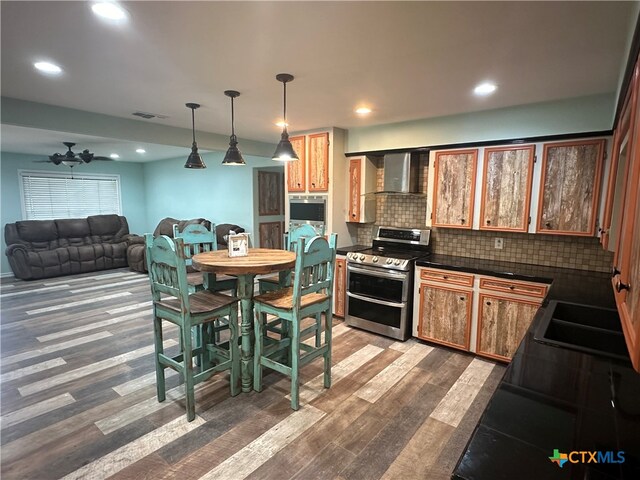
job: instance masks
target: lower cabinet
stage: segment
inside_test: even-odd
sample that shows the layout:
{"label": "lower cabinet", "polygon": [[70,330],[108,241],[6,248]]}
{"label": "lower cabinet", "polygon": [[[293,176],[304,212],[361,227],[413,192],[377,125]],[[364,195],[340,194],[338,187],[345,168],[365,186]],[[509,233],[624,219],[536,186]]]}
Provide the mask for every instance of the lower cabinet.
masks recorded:
{"label": "lower cabinet", "polygon": [[343,256],[337,256],[336,259],[334,277],[334,315],[338,317],[345,317],[346,299],[346,258]]}
{"label": "lower cabinet", "polygon": [[469,350],[472,306],[472,291],[455,289],[445,286],[439,286],[421,283],[420,288],[420,299],[418,337],[424,339],[440,343],[464,350]]}
{"label": "lower cabinet", "polygon": [[416,267],[416,290],[414,296],[414,336],[421,339],[449,346],[501,361],[510,361],[527,331],[547,291],[548,285],[540,283],[506,280],[501,278],[422,267]]}
{"label": "lower cabinet", "polygon": [[530,325],[540,305],[540,302],[509,298],[488,294],[480,293],[477,334],[476,353],[482,355],[504,361],[509,361],[513,356]]}

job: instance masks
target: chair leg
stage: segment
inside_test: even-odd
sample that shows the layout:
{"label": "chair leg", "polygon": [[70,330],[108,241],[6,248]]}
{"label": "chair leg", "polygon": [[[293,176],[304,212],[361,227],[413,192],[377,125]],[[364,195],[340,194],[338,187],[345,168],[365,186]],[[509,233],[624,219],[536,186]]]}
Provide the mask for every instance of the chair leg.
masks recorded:
{"label": "chair leg", "polygon": [[321,335],[322,317],[321,313],[317,313],[315,319],[316,323],[315,338],[315,347],[320,349],[321,345]]}
{"label": "chair leg", "polygon": [[291,407],[294,411],[299,409],[299,373],[300,351],[300,325],[299,320],[295,319],[291,323],[291,342],[290,346],[291,350]]}
{"label": "chair leg", "polygon": [[332,312],[330,307],[325,313],[325,342],[326,350],[323,355],[324,359],[324,388],[331,388],[331,366],[332,358],[331,360],[332,350]]}
{"label": "chair leg", "polygon": [[240,376],[240,353],[238,343],[238,308],[236,304],[232,309],[229,318],[229,324],[230,336],[229,343],[230,347],[231,363],[230,384],[231,396],[235,396],[239,394],[240,390],[239,386]]}
{"label": "chair leg", "polygon": [[253,389],[259,393],[262,389],[262,368],[261,359],[263,347],[264,323],[266,320],[266,314],[261,312],[262,311],[256,309],[254,325],[254,369],[253,367],[254,384]]}
{"label": "chair leg", "polygon": [[166,399],[165,380],[165,375],[164,368],[159,360],[159,355],[164,353],[162,327],[162,320],[154,314],[154,332],[155,354],[156,381],[157,393],[158,402],[162,402]]}
{"label": "chair leg", "polygon": [[192,345],[191,328],[185,328],[181,328],[181,332],[183,339],[183,362],[185,385],[185,395],[187,419],[189,422],[195,419],[195,403],[193,365],[193,352]]}

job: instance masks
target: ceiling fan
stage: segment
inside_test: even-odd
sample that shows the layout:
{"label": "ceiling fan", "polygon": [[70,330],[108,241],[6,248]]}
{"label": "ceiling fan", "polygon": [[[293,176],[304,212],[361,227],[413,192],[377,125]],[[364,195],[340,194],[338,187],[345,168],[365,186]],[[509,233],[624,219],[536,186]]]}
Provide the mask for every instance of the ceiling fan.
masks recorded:
{"label": "ceiling fan", "polygon": [[50,155],[48,160],[39,161],[45,163],[52,163],[55,165],[63,164],[71,168],[77,165],[85,163],[87,164],[94,160],[107,161],[111,161],[111,158],[102,156],[96,156],[87,149],[84,150],[80,153],[74,153],[72,149],[76,144],[72,142],[63,142],[64,146],[68,147],[68,151],[64,154],[56,153]]}

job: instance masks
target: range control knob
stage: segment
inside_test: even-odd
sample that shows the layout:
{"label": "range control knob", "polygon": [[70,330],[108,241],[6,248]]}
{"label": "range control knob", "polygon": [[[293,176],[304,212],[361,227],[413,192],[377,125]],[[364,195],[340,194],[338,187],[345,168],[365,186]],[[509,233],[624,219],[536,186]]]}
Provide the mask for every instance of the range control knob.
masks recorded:
{"label": "range control knob", "polygon": [[362,261],[364,261],[366,257],[365,256],[364,254],[360,254],[359,256],[359,260]]}
{"label": "range control knob", "polygon": [[392,264],[393,260],[390,258],[389,257],[386,261],[386,264]]}
{"label": "range control knob", "polygon": [[401,261],[399,259],[395,259],[393,263],[395,264],[393,265],[400,265]]}
{"label": "range control knob", "polygon": [[375,263],[377,263],[379,259],[377,258],[379,257],[375,256],[372,258],[372,262]]}

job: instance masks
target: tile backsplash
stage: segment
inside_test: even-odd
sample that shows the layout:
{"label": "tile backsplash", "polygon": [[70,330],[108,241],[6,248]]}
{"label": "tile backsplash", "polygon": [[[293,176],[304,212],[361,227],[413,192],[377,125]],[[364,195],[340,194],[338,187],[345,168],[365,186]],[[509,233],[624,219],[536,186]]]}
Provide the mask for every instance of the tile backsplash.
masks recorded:
{"label": "tile backsplash", "polygon": [[[602,272],[610,271],[613,259],[613,254],[601,248],[598,238],[567,236],[438,228],[432,228],[432,243],[434,253],[438,254],[523,263]],[[383,195],[377,197],[375,224],[357,225],[356,230],[356,244],[371,245],[375,225],[424,228],[426,216],[427,199],[423,196]],[[379,162],[377,172],[378,190],[382,190],[383,163]],[[426,192],[426,162],[423,162],[422,175],[423,192]],[[500,238],[504,240],[502,249],[494,249],[495,238]]]}

